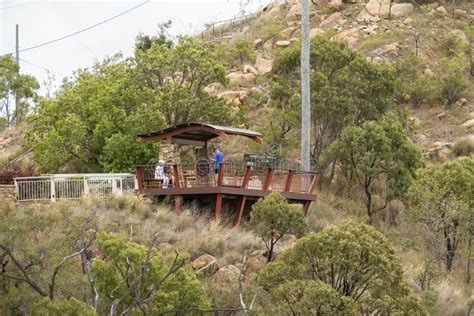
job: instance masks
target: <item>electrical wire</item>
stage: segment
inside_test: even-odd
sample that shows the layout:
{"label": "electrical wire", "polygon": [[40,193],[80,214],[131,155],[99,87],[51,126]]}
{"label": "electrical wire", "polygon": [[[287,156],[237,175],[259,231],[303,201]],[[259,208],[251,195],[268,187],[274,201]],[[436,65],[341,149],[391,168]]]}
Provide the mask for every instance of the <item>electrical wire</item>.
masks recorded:
{"label": "electrical wire", "polygon": [[19,7],[26,6],[39,3],[40,2],[31,2],[22,4],[14,5],[7,7],[0,7],[0,11],[9,9]]}
{"label": "electrical wire", "polygon": [[[38,48],[57,42],[68,38],[84,32],[104,24],[113,20],[134,10],[148,3],[151,0],[146,0],[146,1],[131,8],[118,14],[100,22],[83,29],[77,31],[58,38],[36,45],[26,48],[19,50],[19,52],[23,52],[31,50]],[[17,52],[13,52],[5,54],[4,54],[0,56],[1,57],[8,55],[11,55],[16,53]]]}
{"label": "electrical wire", "polygon": [[20,58],[18,59],[28,64],[38,68],[41,69],[48,71],[52,71],[51,70],[47,68],[36,64],[28,61],[22,58]]}

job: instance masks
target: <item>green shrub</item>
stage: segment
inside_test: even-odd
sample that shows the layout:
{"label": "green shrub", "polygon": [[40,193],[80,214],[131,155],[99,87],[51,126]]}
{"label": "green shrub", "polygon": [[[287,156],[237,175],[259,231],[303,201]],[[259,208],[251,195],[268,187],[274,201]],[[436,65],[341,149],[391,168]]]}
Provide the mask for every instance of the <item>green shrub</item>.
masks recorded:
{"label": "green shrub", "polygon": [[252,43],[251,42],[247,40],[242,39],[237,41],[236,41],[235,45],[232,51],[233,55],[233,57],[239,60],[240,64],[244,64],[242,63],[247,62],[253,63],[255,60],[255,53],[252,47]]}
{"label": "green shrub", "polygon": [[438,40],[438,47],[442,50],[444,50],[447,56],[448,57],[452,57],[457,55],[462,52],[462,51],[465,47],[465,44],[463,39],[459,33],[448,33],[441,37],[442,38]]}
{"label": "green shrub", "polygon": [[439,88],[442,97],[445,101],[447,106],[450,107],[454,103],[461,97],[463,92],[468,88],[469,84],[468,80],[464,77],[467,72],[467,63],[463,60],[462,56],[458,56],[448,61],[443,59],[442,63],[444,66],[444,75],[439,82]]}
{"label": "green shrub", "polygon": [[459,140],[454,144],[453,151],[456,156],[456,157],[465,156],[469,156],[473,154],[474,154],[474,140],[471,138],[466,137]]}
{"label": "green shrub", "polygon": [[411,103],[414,107],[418,107],[424,103],[430,95],[432,95],[436,87],[434,79],[429,78],[423,74],[424,66],[420,58],[414,55],[408,55],[397,62],[395,66],[399,80],[398,89],[398,97],[400,98],[404,95],[408,95]]}

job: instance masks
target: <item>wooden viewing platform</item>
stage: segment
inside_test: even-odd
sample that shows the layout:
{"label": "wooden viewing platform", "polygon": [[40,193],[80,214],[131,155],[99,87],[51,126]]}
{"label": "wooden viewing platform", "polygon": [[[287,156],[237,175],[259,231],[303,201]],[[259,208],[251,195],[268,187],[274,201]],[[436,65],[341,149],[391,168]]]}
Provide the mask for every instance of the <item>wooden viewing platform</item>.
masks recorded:
{"label": "wooden viewing platform", "polygon": [[[162,186],[162,181],[155,179],[155,165],[144,165],[136,167],[136,176],[139,192],[145,196],[156,197],[173,196],[177,214],[183,210],[183,198],[199,200],[208,197],[213,198],[215,210],[215,218],[221,217],[223,201],[227,199],[236,200],[233,212],[235,225],[239,226],[242,220],[247,201],[263,197],[274,191],[278,191],[290,202],[302,204],[306,216],[310,205],[316,198],[314,191],[320,175],[314,173],[280,168],[273,166],[262,165],[239,161],[226,161],[220,164],[216,175],[212,169],[213,162],[204,157],[200,159],[197,156],[197,162],[184,164],[167,161],[167,167],[171,180],[171,185],[166,188]],[[164,140],[168,144],[192,145],[201,147],[207,153],[207,143],[210,139],[232,135],[238,135],[250,138],[258,142],[262,142],[262,135],[254,131],[204,124],[191,123],[171,127],[161,131],[152,133],[139,135],[139,141],[149,141]]]}

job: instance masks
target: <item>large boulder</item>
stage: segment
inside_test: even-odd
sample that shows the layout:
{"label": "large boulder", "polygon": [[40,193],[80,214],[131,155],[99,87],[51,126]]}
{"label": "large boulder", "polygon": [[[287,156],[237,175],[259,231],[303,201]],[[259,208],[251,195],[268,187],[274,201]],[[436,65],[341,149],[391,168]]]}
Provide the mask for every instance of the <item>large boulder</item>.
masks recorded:
{"label": "large boulder", "polygon": [[281,48],[287,47],[291,45],[291,41],[285,40],[282,40],[278,41],[274,44],[278,47],[283,47]]}
{"label": "large boulder", "polygon": [[273,5],[270,10],[268,10],[265,14],[266,17],[270,18],[274,18],[280,15],[282,11],[283,6],[278,4],[274,5]]}
{"label": "large boulder", "polygon": [[251,73],[255,75],[258,75],[258,72],[256,68],[251,65],[250,65],[247,64],[243,66],[243,72],[246,73]]}
{"label": "large boulder", "polygon": [[221,284],[237,283],[240,275],[240,271],[236,266],[232,265],[228,265],[221,268],[214,274],[212,279],[216,282],[218,282]]}
{"label": "large boulder", "polygon": [[375,16],[376,14],[378,17],[380,9],[381,5],[378,1],[369,1],[365,6],[365,10],[370,14]]}
{"label": "large boulder", "polygon": [[228,78],[230,86],[236,86],[244,84],[253,84],[256,78],[256,75],[252,73],[245,73],[245,74],[241,72],[231,72],[233,73],[229,73],[226,77]]}
{"label": "large boulder", "polygon": [[253,44],[254,44],[255,48],[256,47],[260,46],[263,42],[264,41],[260,38],[258,39],[256,39]]}
{"label": "large boulder", "polygon": [[332,40],[340,42],[345,42],[350,46],[352,46],[358,41],[359,37],[359,28],[355,27],[352,28],[344,31],[343,31],[337,34],[331,38]]}
{"label": "large boulder", "polygon": [[331,0],[327,5],[328,7],[333,9],[337,11],[342,10],[344,6],[344,4],[342,0]]}
{"label": "large boulder", "polygon": [[414,5],[411,3],[396,3],[391,6],[390,12],[390,16],[393,18],[405,17],[410,15],[413,13],[414,9]]}
{"label": "large boulder", "polygon": [[302,6],[300,2],[297,2],[291,6],[286,16],[287,19],[290,20],[294,20],[299,19],[301,18],[301,14]]}
{"label": "large boulder", "polygon": [[236,98],[240,98],[241,94],[245,93],[245,91],[240,91],[228,90],[230,91],[225,91],[218,94],[217,93],[217,97],[219,97],[227,101],[230,101],[235,99]]}
{"label": "large boulder", "polygon": [[333,26],[342,19],[342,15],[341,12],[336,12],[332,14],[320,23],[320,27],[329,26]]}
{"label": "large boulder", "polygon": [[391,17],[394,18],[404,17],[412,14],[414,9],[413,4],[409,3],[391,3],[390,0],[370,0],[364,7],[364,8],[358,16],[357,19],[359,21],[369,22],[373,22],[373,18],[372,20],[371,17],[387,18]]}
{"label": "large boulder", "polygon": [[213,274],[220,269],[219,268],[216,258],[210,255],[206,254],[204,254],[199,257],[192,262],[192,266],[194,270],[195,270],[197,274]]}
{"label": "large boulder", "polygon": [[268,73],[272,70],[272,60],[270,59],[265,58],[260,54],[258,54],[256,59],[255,68],[257,69],[258,73],[262,75]]}
{"label": "large boulder", "polygon": [[294,26],[291,26],[281,31],[280,34],[283,37],[289,39],[298,28],[299,27]]}
{"label": "large boulder", "polygon": [[474,119],[471,119],[467,121],[462,124],[463,127],[471,128],[474,127]]}

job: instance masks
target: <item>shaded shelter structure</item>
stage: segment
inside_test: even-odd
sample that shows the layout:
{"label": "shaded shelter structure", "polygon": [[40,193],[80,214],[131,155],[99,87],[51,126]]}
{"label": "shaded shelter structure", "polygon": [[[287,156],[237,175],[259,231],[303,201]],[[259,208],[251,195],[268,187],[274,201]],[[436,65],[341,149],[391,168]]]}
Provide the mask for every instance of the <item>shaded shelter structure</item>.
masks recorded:
{"label": "shaded shelter structure", "polygon": [[159,131],[138,135],[138,140],[142,142],[153,141],[163,141],[165,146],[186,145],[197,147],[196,156],[193,162],[183,163],[172,158],[166,161],[171,179],[172,186],[165,188],[154,176],[155,166],[136,166],[136,177],[139,191],[146,196],[153,197],[173,196],[177,213],[181,213],[183,206],[183,198],[197,200],[210,197],[214,202],[216,219],[221,216],[223,201],[227,199],[235,201],[233,209],[235,225],[240,226],[247,201],[254,200],[267,195],[273,191],[278,191],[291,202],[303,204],[303,209],[306,214],[312,201],[316,199],[314,192],[319,177],[318,173],[302,172],[297,170],[281,168],[274,165],[261,165],[240,161],[225,161],[219,165],[217,174],[212,170],[207,148],[210,140],[220,137],[225,139],[231,136],[247,137],[257,142],[263,142],[263,135],[252,130],[208,124],[188,123],[170,127]]}

